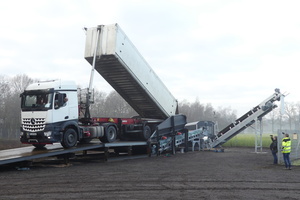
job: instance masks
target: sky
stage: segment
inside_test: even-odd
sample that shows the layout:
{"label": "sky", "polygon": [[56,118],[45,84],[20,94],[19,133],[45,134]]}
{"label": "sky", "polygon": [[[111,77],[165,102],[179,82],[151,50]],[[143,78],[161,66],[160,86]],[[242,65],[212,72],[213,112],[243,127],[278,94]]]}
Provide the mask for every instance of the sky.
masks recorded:
{"label": "sky", "polygon": [[[287,94],[285,101],[296,103],[300,102],[300,93],[298,89],[300,57],[300,1],[296,0],[153,0],[42,0],[12,0],[1,2],[0,13],[1,20],[0,33],[0,75],[11,77],[21,74],[25,74],[31,78],[43,80],[61,79],[66,80],[74,80],[80,87],[87,87],[89,83],[91,66],[84,58],[85,36],[84,27],[93,27],[103,24],[118,24],[165,85],[179,102],[186,100],[192,102],[199,100],[201,104],[210,104],[215,108],[229,108],[235,111],[240,116],[273,94],[275,88],[279,88],[281,92]],[[96,89],[108,93],[114,89],[96,72],[94,79],[94,85]]]}

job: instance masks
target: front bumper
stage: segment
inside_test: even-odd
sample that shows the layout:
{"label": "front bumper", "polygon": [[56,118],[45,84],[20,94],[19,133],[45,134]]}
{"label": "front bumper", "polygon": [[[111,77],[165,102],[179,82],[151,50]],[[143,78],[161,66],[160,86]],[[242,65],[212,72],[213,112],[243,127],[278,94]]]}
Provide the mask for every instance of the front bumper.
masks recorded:
{"label": "front bumper", "polygon": [[52,144],[56,142],[61,142],[61,137],[62,137],[60,133],[58,132],[56,132],[48,131],[46,135],[45,132],[42,131],[38,132],[31,132],[21,131],[20,139],[21,143],[32,144]]}
{"label": "front bumper", "polygon": [[20,136],[20,140],[22,143],[37,144],[53,144],[51,143],[56,142],[50,137],[48,137],[44,135],[44,132],[22,132]]}

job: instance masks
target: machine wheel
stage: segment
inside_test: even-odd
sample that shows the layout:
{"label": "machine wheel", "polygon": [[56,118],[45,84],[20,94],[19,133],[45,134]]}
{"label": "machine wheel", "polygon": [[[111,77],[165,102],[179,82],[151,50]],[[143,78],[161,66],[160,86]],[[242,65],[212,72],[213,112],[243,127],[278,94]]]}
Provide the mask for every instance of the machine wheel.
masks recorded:
{"label": "machine wheel", "polygon": [[110,143],[115,141],[117,136],[117,131],[115,127],[113,126],[108,126],[106,129],[104,137],[100,138],[100,141],[104,143]]}
{"label": "machine wheel", "polygon": [[144,140],[148,140],[150,137],[152,133],[151,132],[151,128],[149,126],[145,126],[143,131],[142,138]]}
{"label": "machine wheel", "polygon": [[63,137],[63,139],[61,143],[61,145],[65,148],[69,148],[75,146],[76,146],[77,142],[77,132],[73,129],[68,129],[64,132]]}
{"label": "machine wheel", "polygon": [[43,149],[44,148],[46,144],[32,144],[35,148],[39,149]]}

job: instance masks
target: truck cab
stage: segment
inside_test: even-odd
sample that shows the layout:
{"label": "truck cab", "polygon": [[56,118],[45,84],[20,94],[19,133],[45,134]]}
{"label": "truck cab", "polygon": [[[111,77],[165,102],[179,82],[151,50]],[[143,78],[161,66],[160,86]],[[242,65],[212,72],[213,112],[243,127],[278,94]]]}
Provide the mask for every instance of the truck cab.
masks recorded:
{"label": "truck cab", "polygon": [[[81,137],[78,125],[78,108],[77,87],[75,83],[76,82],[68,81],[52,80],[54,81],[47,81],[34,83],[28,86],[21,95],[21,131],[20,138],[21,142],[31,144],[37,147],[42,147],[47,144],[51,144],[55,142],[60,142],[66,147],[74,145],[75,139],[77,143],[77,139]],[[67,132],[70,134],[65,134]]]}

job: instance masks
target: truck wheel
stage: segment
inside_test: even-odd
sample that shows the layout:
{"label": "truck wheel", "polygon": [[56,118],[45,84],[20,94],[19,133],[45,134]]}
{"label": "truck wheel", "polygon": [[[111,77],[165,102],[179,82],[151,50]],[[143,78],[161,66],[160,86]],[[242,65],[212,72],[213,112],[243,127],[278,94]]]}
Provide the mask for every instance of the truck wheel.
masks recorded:
{"label": "truck wheel", "polygon": [[148,140],[150,137],[152,133],[151,132],[151,128],[149,126],[145,126],[143,131],[142,138],[144,140]]}
{"label": "truck wheel", "polygon": [[115,127],[114,126],[110,126],[106,128],[106,133],[105,131],[104,137],[100,138],[100,141],[104,143],[110,143],[115,141],[117,136],[117,131]]}
{"label": "truck wheel", "polygon": [[44,148],[46,144],[31,144],[37,149],[43,149]]}
{"label": "truck wheel", "polygon": [[77,142],[77,132],[73,129],[68,129],[64,132],[63,137],[63,139],[61,143],[61,145],[65,148],[69,148],[75,146],[76,146]]}

